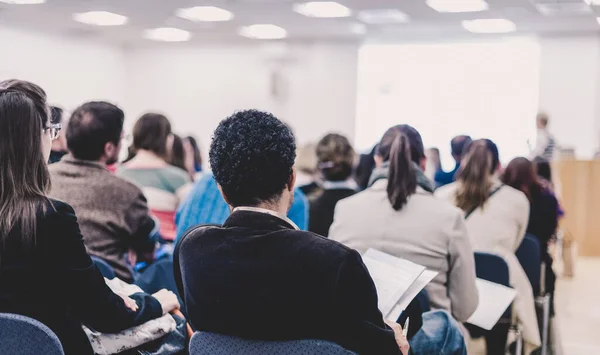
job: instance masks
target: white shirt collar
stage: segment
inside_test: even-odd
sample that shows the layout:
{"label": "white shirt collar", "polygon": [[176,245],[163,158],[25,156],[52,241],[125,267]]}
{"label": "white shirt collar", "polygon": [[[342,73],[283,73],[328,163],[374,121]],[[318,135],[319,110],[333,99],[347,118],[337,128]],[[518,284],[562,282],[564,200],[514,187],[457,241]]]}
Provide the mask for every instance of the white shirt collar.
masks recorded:
{"label": "white shirt collar", "polygon": [[238,207],[234,208],[232,212],[240,211],[244,211],[260,213],[268,214],[277,218],[281,219],[289,224],[296,230],[300,230],[298,226],[291,220],[285,216],[281,216],[281,215],[271,210],[256,207],[252,207],[240,206],[242,207]]}

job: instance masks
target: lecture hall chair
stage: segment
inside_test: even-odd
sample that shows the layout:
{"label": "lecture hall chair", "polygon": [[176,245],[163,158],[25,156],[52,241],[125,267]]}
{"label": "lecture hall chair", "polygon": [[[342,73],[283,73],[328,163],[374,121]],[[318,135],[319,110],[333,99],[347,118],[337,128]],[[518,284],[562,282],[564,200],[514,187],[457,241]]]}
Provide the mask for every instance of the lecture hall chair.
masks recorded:
{"label": "lecture hall chair", "polygon": [[189,350],[189,355],[229,355],[233,354],[256,355],[279,355],[283,354],[288,355],[357,355],[334,343],[321,340],[268,341],[248,340],[214,333],[204,332],[196,332],[192,337]]}
{"label": "lecture hall chair", "polygon": [[62,346],[57,336],[46,326],[37,320],[16,314],[0,313],[0,354],[21,355],[37,355],[41,354],[48,355],[65,355]]}
{"label": "lecture hall chair", "polygon": [[551,295],[545,291],[545,264],[541,259],[541,247],[539,239],[533,235],[527,234],[523,241],[515,253],[532,286],[535,297],[535,303],[537,307],[541,308],[542,312],[542,322],[541,326],[542,346],[541,355],[547,355],[548,351],[549,343],[550,301],[551,303]]}

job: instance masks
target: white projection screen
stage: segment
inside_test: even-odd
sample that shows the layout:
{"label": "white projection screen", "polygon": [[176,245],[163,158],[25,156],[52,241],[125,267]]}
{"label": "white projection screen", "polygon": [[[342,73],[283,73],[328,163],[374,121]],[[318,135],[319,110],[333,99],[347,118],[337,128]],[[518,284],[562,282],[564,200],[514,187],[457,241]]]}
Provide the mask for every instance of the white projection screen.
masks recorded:
{"label": "white projection screen", "polygon": [[435,147],[440,148],[444,169],[451,169],[454,163],[449,152],[451,138],[460,134],[468,134],[475,138],[489,138],[495,141],[500,148],[501,160],[505,163],[516,156],[528,154],[528,140],[533,141],[535,134],[535,117],[538,107],[540,49],[537,40],[530,38],[512,38],[501,40],[409,44],[364,44],[359,52],[356,134],[355,143],[360,150],[368,150],[378,141],[387,128],[397,124],[410,124],[421,132],[426,148]]}

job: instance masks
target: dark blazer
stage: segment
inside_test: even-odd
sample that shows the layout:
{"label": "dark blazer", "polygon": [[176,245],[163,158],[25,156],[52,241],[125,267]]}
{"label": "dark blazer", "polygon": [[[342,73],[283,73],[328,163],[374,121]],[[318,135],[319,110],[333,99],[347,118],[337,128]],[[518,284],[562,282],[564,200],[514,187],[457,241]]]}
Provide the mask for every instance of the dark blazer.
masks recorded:
{"label": "dark blazer", "polygon": [[180,273],[176,267],[175,275],[188,312],[188,319],[195,329],[252,339],[271,340],[320,339],[331,341],[360,354],[400,354],[393,331],[384,324],[383,317],[377,307],[377,296],[374,284],[358,253],[338,243],[309,232],[295,230],[289,223],[275,216],[259,212],[235,211],[222,226],[199,226],[187,233],[181,240],[175,253],[175,263],[180,266]]}
{"label": "dark blazer", "polygon": [[85,249],[74,211],[68,204],[51,199],[45,207],[38,210],[36,241],[35,246],[28,251],[21,247],[20,236],[17,232],[10,232],[1,254],[0,279],[0,312],[21,314],[38,320],[48,326],[60,339],[66,355],[92,355],[93,351],[87,337],[81,327],[83,323],[101,332],[114,333],[131,327],[161,316],[162,310],[160,303],[152,297],[141,293],[133,296],[140,308],[137,312],[130,311],[125,305],[122,299],[111,291],[106,285],[102,276],[91,260]]}
{"label": "dark blazer", "polygon": [[320,196],[310,203],[309,227],[309,231],[327,237],[332,223],[333,224],[335,207],[338,201],[356,194],[356,190],[345,188],[341,188],[339,189],[327,189],[322,192]]}

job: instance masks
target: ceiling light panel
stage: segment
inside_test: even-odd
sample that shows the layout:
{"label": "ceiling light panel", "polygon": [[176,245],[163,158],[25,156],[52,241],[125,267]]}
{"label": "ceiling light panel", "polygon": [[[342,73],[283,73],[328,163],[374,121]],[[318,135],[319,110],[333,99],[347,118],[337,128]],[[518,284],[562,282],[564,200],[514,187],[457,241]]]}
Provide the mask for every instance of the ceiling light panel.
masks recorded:
{"label": "ceiling light panel", "polygon": [[158,41],[173,42],[183,42],[191,40],[191,33],[187,31],[176,28],[168,27],[162,27],[160,28],[150,29],[145,31],[144,36],[147,39]]}
{"label": "ceiling light panel", "polygon": [[294,6],[294,11],[308,17],[323,18],[337,18],[348,17],[352,15],[352,10],[345,6],[339,3],[331,1],[314,1],[316,2],[311,2],[296,4]]}
{"label": "ceiling light panel", "polygon": [[370,10],[360,11],[357,16],[359,20],[365,23],[370,24],[390,24],[405,23],[410,21],[410,17],[403,12],[396,9],[377,9],[375,10]]}
{"label": "ceiling light panel", "polygon": [[516,25],[512,21],[505,19],[478,19],[476,20],[470,20],[462,21],[462,26],[470,32],[475,33],[489,34],[496,33],[508,33],[516,31]]}
{"label": "ceiling light panel", "polygon": [[240,28],[239,33],[240,35],[248,38],[257,39],[269,40],[278,39],[282,39],[287,37],[287,32],[285,29],[275,25],[269,24],[256,24]]}
{"label": "ceiling light panel", "polygon": [[73,19],[78,22],[91,25],[102,26],[120,26],[126,24],[129,19],[125,16],[105,11],[91,11],[89,12],[81,13],[77,13],[73,14]]}
{"label": "ceiling light panel", "polygon": [[46,2],[46,0],[0,0],[0,3],[14,4],[17,5],[25,5],[42,4]]}
{"label": "ceiling light panel", "polygon": [[600,3],[600,1],[594,0],[595,1],[589,0],[585,1],[581,0],[535,0],[534,4],[537,10],[542,14],[546,16],[576,15],[594,13],[590,5],[594,5],[596,3]]}
{"label": "ceiling light panel", "polygon": [[177,16],[191,21],[206,22],[218,22],[229,21],[234,18],[234,14],[227,10],[218,7],[212,6],[196,6],[196,7],[177,9],[176,14]]}
{"label": "ceiling light panel", "polygon": [[489,10],[489,6],[487,2],[483,0],[427,0],[427,5],[433,9],[439,12],[446,13],[456,13],[477,12]]}

